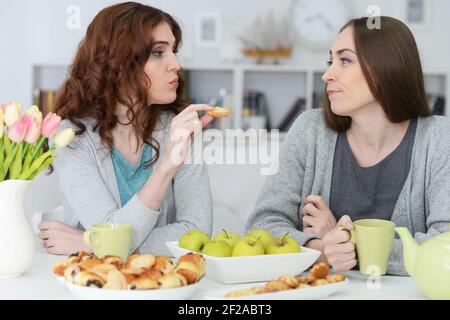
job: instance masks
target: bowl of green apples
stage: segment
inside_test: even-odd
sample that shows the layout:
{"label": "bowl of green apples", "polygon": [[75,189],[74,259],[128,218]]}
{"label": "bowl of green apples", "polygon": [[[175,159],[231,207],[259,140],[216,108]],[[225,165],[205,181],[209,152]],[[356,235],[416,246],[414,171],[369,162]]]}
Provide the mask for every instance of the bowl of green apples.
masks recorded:
{"label": "bowl of green apples", "polygon": [[166,245],[175,258],[190,252],[202,253],[206,261],[205,269],[207,278],[223,283],[228,284],[266,281],[278,278],[283,275],[296,275],[303,272],[312,265],[320,256],[320,251],[300,246],[296,240],[287,234],[275,238],[268,230],[259,229],[250,232],[242,237],[234,232],[223,230],[212,237],[200,230],[192,230],[182,235],[178,241],[167,242]]}

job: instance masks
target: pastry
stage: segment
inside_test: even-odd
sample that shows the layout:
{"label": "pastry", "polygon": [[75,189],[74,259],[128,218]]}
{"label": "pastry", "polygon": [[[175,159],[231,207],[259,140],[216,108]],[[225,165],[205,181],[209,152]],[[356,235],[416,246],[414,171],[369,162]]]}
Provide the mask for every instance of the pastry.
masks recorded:
{"label": "pastry", "polygon": [[274,280],[266,283],[265,287],[265,291],[268,292],[273,292],[282,291],[290,289],[290,288],[287,284],[282,281],[278,280]]}
{"label": "pastry", "polygon": [[327,263],[321,262],[316,264],[311,268],[309,273],[317,279],[326,279],[328,275],[329,268]]}
{"label": "pastry", "polygon": [[229,116],[231,112],[230,109],[229,109],[225,107],[216,107],[212,110],[207,112],[207,115],[214,117],[225,118]]}
{"label": "pastry", "polygon": [[154,269],[160,271],[165,274],[171,273],[171,272],[175,270],[175,266],[173,263],[171,258],[167,256],[157,256],[155,259],[155,263],[152,267],[152,269]]}
{"label": "pastry", "polygon": [[107,275],[112,271],[117,271],[117,268],[114,266],[115,265],[102,263],[103,264],[98,264],[87,270],[87,271],[95,274],[99,276],[105,281],[107,281]]}
{"label": "pastry", "polygon": [[176,288],[184,286],[188,284],[188,283],[184,276],[176,272],[171,272],[173,273],[166,274],[160,277],[157,281],[161,289],[174,288]]}
{"label": "pastry", "polygon": [[64,276],[65,280],[70,282],[73,283],[75,278],[77,274],[81,271],[79,266],[77,263],[73,263],[71,264],[65,268],[64,272]]}
{"label": "pastry", "polygon": [[139,290],[154,289],[158,289],[159,287],[158,281],[141,276],[136,278],[130,282],[129,283],[129,289],[132,290]]}
{"label": "pastry", "polygon": [[93,287],[102,288],[105,283],[105,282],[102,278],[97,275],[96,274],[85,271],[81,271],[75,276],[74,281],[75,284],[88,287]]}
{"label": "pastry", "polygon": [[120,271],[116,270],[109,271],[106,277],[106,282],[103,288],[108,289],[123,290],[127,289],[127,281],[125,277]]}
{"label": "pastry", "polygon": [[119,270],[121,269],[124,263],[120,257],[114,256],[105,256],[104,258],[103,256],[103,261],[105,264],[109,264],[113,265]]}
{"label": "pastry", "polygon": [[88,270],[95,266],[95,265],[102,264],[104,264],[103,263],[102,259],[97,258],[93,258],[88,260],[82,261],[79,264],[79,265],[82,270]]}
{"label": "pastry", "polygon": [[149,254],[141,255],[133,254],[128,260],[127,264],[130,268],[135,269],[145,269],[150,268],[155,264],[155,260],[156,260],[154,256]]}
{"label": "pastry", "polygon": [[299,279],[293,276],[283,276],[278,279],[278,280],[283,282],[289,286],[291,288],[297,288],[300,283]]}

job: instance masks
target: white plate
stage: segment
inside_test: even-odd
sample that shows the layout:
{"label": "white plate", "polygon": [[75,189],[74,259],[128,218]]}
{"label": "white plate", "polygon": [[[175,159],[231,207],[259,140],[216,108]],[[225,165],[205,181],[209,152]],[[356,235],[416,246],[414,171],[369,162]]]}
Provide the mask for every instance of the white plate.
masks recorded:
{"label": "white plate", "polygon": [[64,277],[62,276],[56,276],[55,274],[55,277],[58,282],[59,283],[64,286],[65,286],[66,281]]}
{"label": "white plate", "polygon": [[[229,257],[222,258],[203,255],[206,260],[205,270],[207,278],[227,284],[253,282],[268,281],[287,274],[294,275],[301,273],[313,264],[320,257],[320,252],[309,248],[301,247],[302,252],[298,253],[288,254],[259,255],[255,256]],[[178,241],[166,242],[168,248],[177,259],[181,256],[191,251],[178,247]]]}
{"label": "white plate", "polygon": [[74,297],[81,300],[182,300],[187,299],[192,296],[199,285],[199,283],[189,285],[178,288],[146,290],[114,290],[80,286],[66,281],[66,286]]}
{"label": "white plate", "polygon": [[[325,298],[337,292],[343,287],[348,285],[348,278],[344,281],[320,286],[304,288],[268,293],[251,295],[242,297],[230,298],[225,297],[226,294],[237,289],[223,289],[212,292],[206,295],[206,299],[215,300],[225,300],[223,299],[232,300],[308,300]],[[239,290],[258,286],[264,286],[264,284],[259,284],[253,286],[236,288]]]}

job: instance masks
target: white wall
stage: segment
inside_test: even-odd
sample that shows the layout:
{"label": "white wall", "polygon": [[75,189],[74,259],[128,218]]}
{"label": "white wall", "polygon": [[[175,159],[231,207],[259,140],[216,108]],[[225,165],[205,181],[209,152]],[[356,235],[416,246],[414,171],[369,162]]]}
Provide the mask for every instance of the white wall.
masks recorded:
{"label": "white wall", "polygon": [[[82,38],[88,24],[99,10],[118,1],[98,0],[1,0],[0,5],[0,101],[20,100],[27,106],[31,103],[32,81],[32,64],[69,64],[78,44]],[[239,50],[237,36],[244,28],[248,27],[256,16],[272,8],[277,15],[286,14],[292,0],[191,0],[187,1],[173,0],[149,0],[143,2],[158,7],[174,15],[181,23],[185,35],[184,39],[185,47],[180,53],[180,57],[189,58],[189,62],[197,62],[220,63],[225,51]],[[425,69],[450,71],[450,42],[447,33],[450,28],[450,0],[430,0],[432,21],[429,30],[413,30],[420,48]],[[221,13],[222,23],[222,41],[223,45],[221,49],[198,49],[194,43],[194,30],[196,12],[215,11]],[[366,8],[371,4],[379,5],[382,14],[404,19],[405,0],[346,0],[354,3],[357,17],[366,15]],[[327,57],[327,52],[312,52],[305,48],[297,47],[290,63],[323,67]],[[78,5],[81,10],[81,30],[69,30],[66,26],[68,5]],[[327,0],[313,0],[323,2],[325,7]]]}

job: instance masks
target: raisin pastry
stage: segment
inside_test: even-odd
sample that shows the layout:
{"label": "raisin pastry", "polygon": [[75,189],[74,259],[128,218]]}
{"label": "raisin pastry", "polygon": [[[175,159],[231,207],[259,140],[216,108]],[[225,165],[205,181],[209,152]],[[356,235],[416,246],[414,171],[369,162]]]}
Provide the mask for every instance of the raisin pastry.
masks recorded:
{"label": "raisin pastry", "polygon": [[345,276],[341,274],[336,274],[334,275],[328,275],[327,280],[328,283],[334,283],[341,282],[345,280]]}
{"label": "raisin pastry", "polygon": [[73,283],[75,278],[80,271],[81,271],[79,266],[77,263],[73,263],[71,264],[65,268],[64,273],[64,277],[66,281]]}
{"label": "raisin pastry", "polygon": [[120,257],[114,256],[106,256],[104,257],[103,258],[103,263],[113,265],[119,270],[123,267],[124,263]]}
{"label": "raisin pastry", "polygon": [[85,271],[81,271],[75,276],[74,281],[75,284],[88,287],[94,287],[101,288],[104,286],[105,282],[102,278],[97,275],[96,274]]}
{"label": "raisin pastry", "polygon": [[143,290],[154,289],[158,289],[159,287],[158,281],[148,278],[142,276],[134,279],[130,282],[129,282],[128,286],[130,290]]}
{"label": "raisin pastry", "polygon": [[107,280],[107,275],[112,271],[117,271],[117,269],[114,265],[110,264],[106,264],[104,263],[102,264],[98,264],[87,270],[87,271],[95,274],[99,276],[105,281]]}
{"label": "raisin pastry", "polygon": [[158,271],[160,271],[164,274],[167,274],[172,272],[175,270],[175,266],[170,257],[166,256],[156,256],[155,260],[155,264],[152,267],[152,269],[154,269]]}
{"label": "raisin pastry", "polygon": [[176,288],[184,286],[186,286],[188,283],[184,276],[176,272],[171,273],[163,275],[157,281],[161,289]]}
{"label": "raisin pastry", "polygon": [[179,258],[177,267],[176,267],[175,271],[183,276],[187,280],[188,284],[192,284],[200,280],[205,274],[205,270],[204,266],[205,264],[205,260],[203,256],[198,254],[193,253],[189,253],[184,255]]}
{"label": "raisin pastry", "polygon": [[212,110],[207,112],[208,115],[214,117],[225,118],[229,116],[231,112],[230,109],[222,107],[216,107]]}
{"label": "raisin pastry", "polygon": [[154,256],[152,255],[147,254],[143,255],[135,254],[128,259],[127,264],[129,268],[136,269],[145,269],[150,268],[154,265],[156,260]]}
{"label": "raisin pastry", "polygon": [[103,288],[106,289],[122,290],[126,290],[128,285],[125,277],[120,271],[116,270],[109,271],[106,277],[106,282]]}
{"label": "raisin pastry", "polygon": [[88,260],[82,261],[79,264],[80,268],[84,271],[86,271],[90,269],[96,265],[103,264],[103,263],[102,259],[97,258],[93,258]]}

